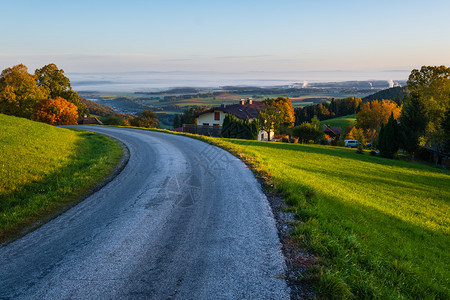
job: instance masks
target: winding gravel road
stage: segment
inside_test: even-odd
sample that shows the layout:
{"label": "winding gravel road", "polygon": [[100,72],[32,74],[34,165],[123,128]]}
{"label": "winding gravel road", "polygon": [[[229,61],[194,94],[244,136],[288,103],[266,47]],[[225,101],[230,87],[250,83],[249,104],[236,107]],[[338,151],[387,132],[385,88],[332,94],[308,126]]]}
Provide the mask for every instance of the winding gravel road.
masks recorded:
{"label": "winding gravel road", "polygon": [[128,298],[135,299],[289,299],[289,290],[282,276],[285,266],[271,210],[259,184],[249,169],[240,161],[225,151],[190,138],[156,132],[122,128],[85,126],[76,126],[80,128],[109,135],[121,141],[130,149],[130,159],[123,171],[112,181],[92,196],[28,235],[0,249],[0,299],[65,299],[69,298],[106,299]]}

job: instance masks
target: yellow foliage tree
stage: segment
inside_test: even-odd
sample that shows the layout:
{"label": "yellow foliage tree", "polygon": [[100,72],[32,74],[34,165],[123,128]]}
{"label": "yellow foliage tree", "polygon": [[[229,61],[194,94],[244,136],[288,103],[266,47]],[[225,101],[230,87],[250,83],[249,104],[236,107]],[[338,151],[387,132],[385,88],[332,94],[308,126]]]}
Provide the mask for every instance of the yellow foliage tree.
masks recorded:
{"label": "yellow foliage tree", "polygon": [[[353,125],[345,137],[346,140],[357,140],[363,144],[367,143],[366,142],[366,133],[362,128],[358,128],[354,126]],[[369,136],[370,139],[371,137],[371,135],[367,135]]]}
{"label": "yellow foliage tree", "polygon": [[360,112],[357,115],[357,127],[361,128],[366,130],[366,134],[371,140],[372,144],[381,126],[387,123],[392,112],[395,120],[399,119],[401,110],[395,102],[388,100],[383,100],[381,101],[375,100],[373,101],[364,103],[361,106]]}
{"label": "yellow foliage tree", "polygon": [[47,123],[53,125],[68,125],[77,124],[78,115],[77,108],[75,105],[60,97],[53,99],[46,99],[39,102],[36,106],[34,111],[32,115],[33,120],[42,122]]}
{"label": "yellow foliage tree", "polygon": [[31,115],[37,102],[48,97],[49,91],[44,87],[37,86],[36,77],[28,73],[27,66],[20,64],[3,70],[0,76],[0,113],[22,117],[29,118]]}
{"label": "yellow foliage tree", "polygon": [[283,125],[287,127],[291,127],[294,126],[295,120],[295,113],[291,100],[288,98],[283,97],[279,97],[277,98],[270,98],[263,101],[266,105],[273,107],[278,111],[281,116],[280,125]]}

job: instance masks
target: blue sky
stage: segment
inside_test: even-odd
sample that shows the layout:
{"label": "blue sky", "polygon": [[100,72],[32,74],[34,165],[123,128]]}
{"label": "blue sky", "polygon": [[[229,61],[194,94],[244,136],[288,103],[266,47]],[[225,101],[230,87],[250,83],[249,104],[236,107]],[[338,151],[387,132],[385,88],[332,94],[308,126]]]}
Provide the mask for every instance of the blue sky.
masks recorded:
{"label": "blue sky", "polygon": [[0,0],[1,16],[3,27],[0,33],[0,65],[1,69],[23,62],[32,70],[53,61],[67,72],[179,71],[247,72],[251,71],[280,72],[339,70],[409,70],[425,65],[450,65],[450,1],[405,1],[401,0],[353,1],[302,0],[292,1],[232,1],[179,1],[175,0],[157,1],[103,1],[99,0],[83,1],[46,1]]}

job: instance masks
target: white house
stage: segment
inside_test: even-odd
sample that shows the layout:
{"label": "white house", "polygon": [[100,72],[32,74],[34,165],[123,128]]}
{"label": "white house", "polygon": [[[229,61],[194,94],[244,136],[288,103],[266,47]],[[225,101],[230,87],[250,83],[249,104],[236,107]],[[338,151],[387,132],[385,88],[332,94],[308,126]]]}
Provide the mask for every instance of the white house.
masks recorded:
{"label": "white house", "polygon": [[[197,127],[212,127],[212,129],[216,129],[213,127],[222,127],[223,121],[227,114],[232,114],[237,118],[242,120],[246,120],[247,118],[251,121],[255,119],[258,115],[261,110],[267,107],[266,105],[260,102],[254,101],[250,98],[246,101],[242,100],[237,104],[226,105],[222,105],[218,107],[214,107],[208,110],[203,112],[196,115],[196,123]],[[269,136],[266,131],[260,131],[258,135],[258,140],[272,140],[274,133],[271,131]]]}

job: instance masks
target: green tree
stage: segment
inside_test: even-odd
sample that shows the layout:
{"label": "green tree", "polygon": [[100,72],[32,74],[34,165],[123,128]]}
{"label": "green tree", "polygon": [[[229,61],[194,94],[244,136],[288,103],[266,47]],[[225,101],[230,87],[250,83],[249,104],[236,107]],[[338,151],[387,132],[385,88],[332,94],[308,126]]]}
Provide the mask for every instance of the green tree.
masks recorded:
{"label": "green tree", "polygon": [[151,110],[145,110],[141,111],[139,116],[137,119],[137,123],[139,127],[151,128],[155,128],[159,126],[159,123],[157,114]]}
{"label": "green tree", "polygon": [[447,110],[446,115],[442,123],[442,127],[444,130],[445,139],[444,146],[444,150],[448,153],[450,153],[450,110]]}
{"label": "green tree", "polygon": [[227,138],[231,138],[233,134],[232,133],[235,125],[234,124],[233,119],[235,119],[235,117],[234,116],[230,114],[226,114],[222,125],[222,129],[221,133],[222,137]]}
{"label": "green tree", "polygon": [[297,137],[302,140],[302,142],[310,140],[316,141],[324,137],[324,132],[323,128],[320,124],[320,122],[317,118],[313,118],[312,123],[304,122],[300,125],[293,128],[292,131],[294,136]]}
{"label": "green tree", "polygon": [[275,131],[282,122],[283,121],[283,117],[280,113],[276,108],[272,106],[268,106],[268,107],[260,111],[257,118],[258,126],[261,131],[265,131],[270,137],[270,133]]}
{"label": "green tree", "polygon": [[396,153],[398,152],[399,148],[399,130],[398,123],[395,119],[393,113],[392,113],[387,123],[381,127],[379,134],[378,147],[380,151],[380,156],[387,158],[393,158]]}
{"label": "green tree", "polygon": [[417,92],[414,92],[407,96],[402,107],[400,119],[400,147],[410,154],[414,161],[414,156],[419,146],[419,138],[424,135],[427,123],[427,118],[425,114],[426,109],[423,102]]}
{"label": "green tree", "polygon": [[179,114],[175,114],[174,118],[173,125],[174,128],[178,128],[181,127],[180,120],[181,122],[180,117],[180,115]]}
{"label": "green tree", "polygon": [[284,126],[287,127],[293,127],[295,123],[295,112],[292,104],[290,99],[285,97],[280,97],[276,98],[269,98],[264,100],[263,103],[269,106],[273,107],[279,112],[280,116],[280,121],[278,125]]}
{"label": "green tree", "polygon": [[38,86],[45,87],[49,92],[51,98],[61,97],[74,104],[77,108],[80,115],[88,113],[86,106],[81,102],[79,97],[77,93],[73,90],[70,84],[70,80],[64,75],[64,70],[58,68],[55,64],[51,63],[39,69],[35,69],[35,74],[37,81]]}
{"label": "green tree", "polygon": [[251,122],[248,118],[243,121],[228,113],[225,117],[223,122],[221,135],[225,138],[231,138],[248,139],[252,140],[257,139],[258,135],[258,128],[256,122],[252,121]]}
{"label": "green tree", "polygon": [[45,87],[37,87],[35,76],[29,74],[26,65],[20,64],[3,70],[0,76],[0,113],[22,117],[30,118],[36,105],[40,100],[48,98],[49,92]]}
{"label": "green tree", "polygon": [[407,82],[407,88],[410,93],[417,92],[427,96],[432,96],[437,98],[448,97],[449,95],[450,81],[449,83],[450,75],[450,68],[442,65],[443,66],[422,66],[420,70],[416,69],[412,70]]}
{"label": "green tree", "polygon": [[435,153],[435,161],[437,164],[438,158],[437,153],[443,150],[446,143],[446,138],[445,129],[443,126],[447,114],[450,108],[450,68],[443,66],[423,66],[420,70],[414,69],[410,75],[407,84],[408,89],[412,98],[417,97],[418,102],[421,102],[422,112],[426,119],[426,123],[424,132],[419,138],[419,142],[422,146],[435,147],[437,151]]}

